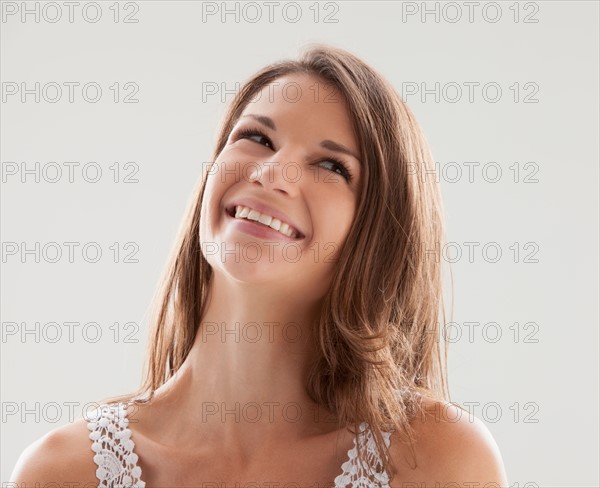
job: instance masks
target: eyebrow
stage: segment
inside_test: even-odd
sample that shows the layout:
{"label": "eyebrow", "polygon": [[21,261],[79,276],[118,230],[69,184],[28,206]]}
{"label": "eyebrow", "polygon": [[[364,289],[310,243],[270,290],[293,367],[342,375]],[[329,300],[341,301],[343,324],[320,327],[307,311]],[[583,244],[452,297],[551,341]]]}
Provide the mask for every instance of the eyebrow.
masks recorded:
{"label": "eyebrow", "polygon": [[[325,149],[346,154],[353,157],[359,161],[361,160],[354,152],[345,146],[332,140],[327,139],[320,142],[320,146]],[[247,117],[251,117],[260,123],[274,131],[277,131],[274,121],[270,117],[262,115],[252,114],[245,114],[239,118]]]}

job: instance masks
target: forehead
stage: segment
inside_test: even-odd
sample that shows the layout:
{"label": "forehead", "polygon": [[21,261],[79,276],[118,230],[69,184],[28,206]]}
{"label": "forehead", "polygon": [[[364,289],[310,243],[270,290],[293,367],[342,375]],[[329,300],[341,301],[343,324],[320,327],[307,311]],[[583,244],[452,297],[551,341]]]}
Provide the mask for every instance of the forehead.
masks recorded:
{"label": "forehead", "polygon": [[255,98],[258,101],[264,101],[269,103],[279,102],[292,104],[303,103],[321,104],[322,103],[341,105],[345,106],[345,101],[341,92],[332,84],[317,76],[304,73],[293,73],[295,74],[286,75],[276,79],[262,88]]}
{"label": "forehead", "polygon": [[278,131],[280,127],[290,127],[307,130],[311,132],[319,133],[325,138],[330,136],[344,139],[346,144],[355,146],[353,126],[350,113],[343,94],[332,85],[321,79],[312,75],[304,74],[294,74],[281,77],[262,88],[249,102],[244,109],[241,115],[251,114],[267,116],[274,120]]}

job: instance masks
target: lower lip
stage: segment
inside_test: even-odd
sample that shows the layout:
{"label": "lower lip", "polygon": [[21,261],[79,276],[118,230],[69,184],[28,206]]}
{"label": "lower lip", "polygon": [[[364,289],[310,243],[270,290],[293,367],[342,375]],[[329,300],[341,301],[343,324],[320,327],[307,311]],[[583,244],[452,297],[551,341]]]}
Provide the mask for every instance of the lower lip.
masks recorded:
{"label": "lower lip", "polygon": [[241,231],[259,238],[266,239],[273,239],[285,241],[297,241],[302,240],[288,237],[266,225],[247,219],[237,219],[233,217],[226,211],[225,212],[226,218],[230,219],[238,226]]}

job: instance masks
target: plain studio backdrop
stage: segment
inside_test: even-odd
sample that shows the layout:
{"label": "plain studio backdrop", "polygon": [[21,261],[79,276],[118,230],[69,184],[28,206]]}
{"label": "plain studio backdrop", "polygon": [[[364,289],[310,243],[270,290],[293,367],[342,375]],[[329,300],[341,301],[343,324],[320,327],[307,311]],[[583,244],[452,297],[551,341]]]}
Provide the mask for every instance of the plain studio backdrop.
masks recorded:
{"label": "plain studio backdrop", "polygon": [[77,415],[98,398],[132,391],[140,381],[148,329],[148,306],[203,163],[209,161],[218,123],[237,86],[262,65],[296,54],[306,42],[328,42],[357,54],[393,83],[421,122],[437,162],[446,215],[448,245],[444,248],[445,296],[450,310],[449,265],[454,273],[454,311],[450,328],[449,373],[452,398],[488,424],[502,452],[510,483],[515,486],[598,487],[598,2],[226,2],[7,2],[2,2],[1,46],[2,92],[2,382],[1,481],[7,481],[19,454],[31,442]]}

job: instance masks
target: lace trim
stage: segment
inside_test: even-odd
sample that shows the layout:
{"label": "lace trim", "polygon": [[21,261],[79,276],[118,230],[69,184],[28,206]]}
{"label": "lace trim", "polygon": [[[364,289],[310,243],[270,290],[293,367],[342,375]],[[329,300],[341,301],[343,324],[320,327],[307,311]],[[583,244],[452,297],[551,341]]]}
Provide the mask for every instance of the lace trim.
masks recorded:
{"label": "lace trim", "polygon": [[[365,422],[361,422],[360,427],[359,442],[363,442],[366,459],[366,463],[359,463],[358,450],[357,448],[356,437],[354,437],[354,446],[347,453],[348,458],[342,465],[342,473],[336,477],[334,483],[336,488],[370,488],[374,487],[389,488],[389,477],[383,466],[383,464],[378,452],[372,432]],[[389,449],[391,432],[382,432],[385,444]]]}
{"label": "lace trim", "polygon": [[140,480],[141,468],[137,465],[138,457],[133,451],[135,445],[131,438],[131,432],[127,427],[129,421],[126,417],[126,409],[124,404],[120,403],[116,405],[103,405],[87,416],[88,422],[87,426],[90,431],[89,437],[93,442],[91,448],[95,454],[93,459],[97,465],[96,476],[99,481],[98,488],[144,488],[146,483]]}

